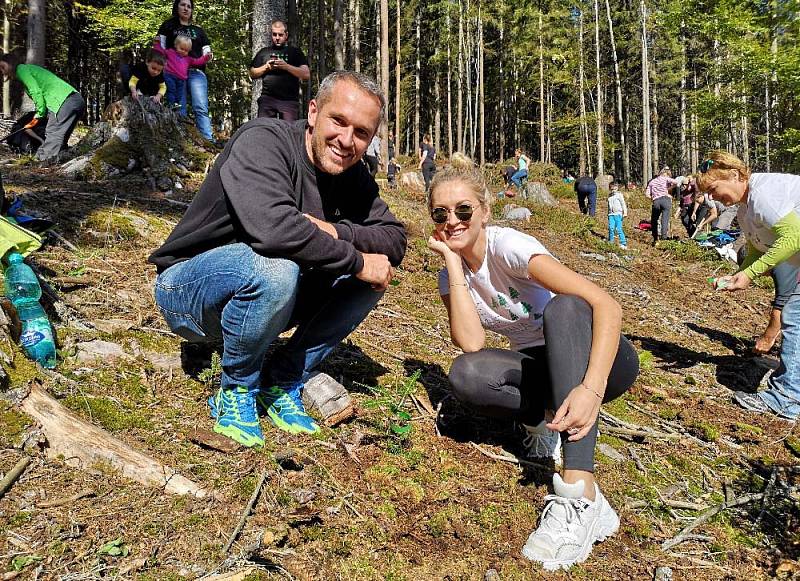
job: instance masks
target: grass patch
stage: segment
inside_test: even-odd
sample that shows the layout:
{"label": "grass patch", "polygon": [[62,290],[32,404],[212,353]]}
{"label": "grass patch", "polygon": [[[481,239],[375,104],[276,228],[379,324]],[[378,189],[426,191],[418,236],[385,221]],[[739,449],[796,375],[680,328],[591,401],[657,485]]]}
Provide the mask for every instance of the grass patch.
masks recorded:
{"label": "grass patch", "polygon": [[92,423],[100,424],[104,428],[113,432],[125,431],[137,428],[145,430],[152,430],[153,426],[147,418],[131,410],[123,408],[120,404],[109,399],[97,397],[85,397],[78,395],[69,395],[63,402],[66,407],[83,415],[89,415]]}
{"label": "grass patch", "polygon": [[714,442],[718,441],[721,435],[721,429],[707,422],[695,422],[689,425],[689,430],[696,436],[708,442]]}
{"label": "grass patch", "polygon": [[677,259],[689,262],[719,262],[721,259],[719,255],[714,249],[699,246],[697,243],[691,240],[660,240],[658,247],[660,250],[665,251]]}
{"label": "grass patch", "polygon": [[5,449],[13,448],[22,434],[25,430],[27,426],[31,424],[31,420],[26,416],[4,402],[0,402],[0,448]]}

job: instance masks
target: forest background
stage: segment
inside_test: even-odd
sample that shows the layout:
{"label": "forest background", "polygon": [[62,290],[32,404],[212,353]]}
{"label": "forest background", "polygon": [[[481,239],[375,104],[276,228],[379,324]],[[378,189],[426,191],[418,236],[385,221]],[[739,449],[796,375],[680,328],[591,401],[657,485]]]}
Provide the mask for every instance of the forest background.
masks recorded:
{"label": "forest background", "polygon": [[[303,111],[320,79],[333,69],[356,69],[378,79],[389,98],[387,131],[395,131],[398,155],[415,155],[423,133],[429,132],[439,152],[463,151],[481,163],[506,159],[520,146],[534,161],[547,162],[585,174],[614,174],[619,179],[643,183],[667,163],[675,174],[692,171],[709,148],[724,148],[741,157],[757,171],[800,172],[800,57],[798,0],[639,0],[550,1],[506,0],[374,0],[238,0],[226,2],[198,1],[193,19],[208,32],[215,58],[208,68],[211,112],[217,132],[232,132],[252,115],[255,89],[246,72],[253,54],[266,43],[272,18],[288,21],[291,43],[308,54],[312,79],[302,89]],[[27,49],[28,61],[42,63],[76,87],[89,102],[88,123],[97,122],[106,106],[121,96],[116,78],[120,59],[127,50],[137,62],[143,58],[161,22],[170,16],[169,0],[4,1],[3,50]],[[19,105],[19,90],[5,85],[3,111],[9,117]]]}

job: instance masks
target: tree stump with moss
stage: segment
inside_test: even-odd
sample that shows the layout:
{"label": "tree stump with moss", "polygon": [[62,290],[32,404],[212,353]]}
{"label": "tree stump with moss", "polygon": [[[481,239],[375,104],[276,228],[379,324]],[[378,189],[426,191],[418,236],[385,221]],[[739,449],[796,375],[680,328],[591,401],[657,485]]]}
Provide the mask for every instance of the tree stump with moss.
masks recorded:
{"label": "tree stump with moss", "polygon": [[103,120],[95,125],[69,153],[70,159],[60,169],[62,174],[72,179],[101,180],[129,174],[139,171],[149,178],[152,187],[163,191],[171,189],[192,171],[202,171],[206,164],[216,153],[215,146],[203,138],[191,122],[180,116],[169,108],[144,97],[137,100],[126,97],[113,103],[106,109]]}

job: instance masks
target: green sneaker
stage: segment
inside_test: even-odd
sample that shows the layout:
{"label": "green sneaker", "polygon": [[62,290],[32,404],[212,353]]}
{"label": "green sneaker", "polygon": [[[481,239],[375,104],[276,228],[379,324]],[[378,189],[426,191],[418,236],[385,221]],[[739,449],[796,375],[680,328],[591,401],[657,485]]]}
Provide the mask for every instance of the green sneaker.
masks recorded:
{"label": "green sneaker", "polygon": [[216,414],[216,422],[212,431],[226,436],[246,447],[263,447],[265,443],[264,438],[256,411],[256,403],[254,393],[244,386],[238,386],[232,389],[225,389],[221,388],[213,398],[214,410]]}
{"label": "green sneaker", "polygon": [[293,434],[315,434],[321,430],[313,419],[305,411],[300,392],[300,386],[287,390],[274,386],[267,389],[260,390],[256,396],[259,407],[264,410],[270,421],[278,428]]}

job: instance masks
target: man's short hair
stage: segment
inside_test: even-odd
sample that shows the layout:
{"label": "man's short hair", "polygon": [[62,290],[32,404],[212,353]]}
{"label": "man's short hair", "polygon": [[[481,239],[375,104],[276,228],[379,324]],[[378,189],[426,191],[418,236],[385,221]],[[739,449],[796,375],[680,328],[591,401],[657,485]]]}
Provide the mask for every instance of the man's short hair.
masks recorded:
{"label": "man's short hair", "polygon": [[284,31],[288,33],[288,28],[286,24],[283,20],[279,19],[274,19],[270,24],[270,30],[277,25],[279,25],[283,27]]}
{"label": "man's short hair", "polygon": [[359,72],[341,70],[331,73],[324,78],[320,84],[315,97],[319,109],[332,98],[333,91],[336,84],[341,81],[346,81],[354,84],[364,91],[377,98],[380,103],[380,117],[381,123],[384,119],[386,100],[384,95],[377,83],[369,77]]}

